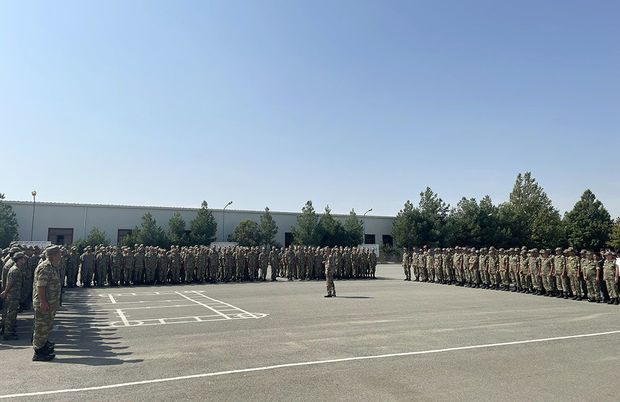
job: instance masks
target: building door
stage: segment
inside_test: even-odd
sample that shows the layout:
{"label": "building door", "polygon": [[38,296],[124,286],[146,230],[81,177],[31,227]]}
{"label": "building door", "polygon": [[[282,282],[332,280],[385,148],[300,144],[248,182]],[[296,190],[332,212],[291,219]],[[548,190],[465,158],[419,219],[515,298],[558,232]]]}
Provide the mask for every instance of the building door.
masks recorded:
{"label": "building door", "polygon": [[48,228],[48,239],[52,244],[61,245],[68,245],[73,243],[73,228]]}

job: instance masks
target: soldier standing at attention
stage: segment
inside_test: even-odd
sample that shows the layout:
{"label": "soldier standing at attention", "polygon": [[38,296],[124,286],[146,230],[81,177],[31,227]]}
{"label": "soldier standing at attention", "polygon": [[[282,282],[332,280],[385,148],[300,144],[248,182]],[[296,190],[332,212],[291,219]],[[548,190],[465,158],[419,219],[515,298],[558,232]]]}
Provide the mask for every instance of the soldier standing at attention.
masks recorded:
{"label": "soldier standing at attention", "polygon": [[273,248],[270,252],[269,257],[271,269],[271,281],[276,281],[278,272],[279,272],[279,264],[280,256],[277,248]]}
{"label": "soldier standing at attention", "polygon": [[411,281],[411,271],[408,250],[405,246],[403,249],[402,264],[405,276],[405,281]]}
{"label": "soldier standing at attention", "polygon": [[601,303],[600,288],[600,271],[598,261],[598,254],[595,252],[586,252],[586,260],[582,264],[582,272],[584,283],[586,284],[589,302]]}
{"label": "soldier standing at attention", "polygon": [[265,248],[263,246],[259,255],[259,259],[260,279],[262,281],[266,281],[267,270],[269,263],[269,256]]}
{"label": "soldier standing at attention", "polygon": [[53,353],[53,343],[48,341],[48,336],[52,329],[55,315],[60,303],[61,288],[58,273],[58,267],[61,257],[60,247],[56,246],[51,246],[46,251],[47,259],[42,261],[37,267],[34,274],[33,295],[34,319],[33,346],[34,352],[33,361],[47,361],[52,360],[55,356]]}
{"label": "soldier standing at attention", "polygon": [[604,277],[609,295],[609,299],[608,304],[612,304],[619,305],[618,296],[618,278],[616,272],[616,265],[614,259],[614,253],[608,250],[605,254],[605,260],[603,265]]}
{"label": "soldier standing at attention", "polygon": [[24,280],[23,267],[26,262],[26,256],[23,252],[18,252],[13,255],[12,259],[14,262],[7,274],[5,290],[0,295],[0,299],[4,300],[2,313],[3,335],[5,340],[13,340],[18,339],[16,334],[17,320],[17,314],[20,306],[22,289],[22,284]]}
{"label": "soldier standing at attention", "polygon": [[336,267],[335,266],[335,261],[333,255],[330,254],[330,249],[325,247],[324,251],[325,265],[325,271],[327,290],[327,295],[323,297],[336,297],[335,287],[334,282],[334,276]]}
{"label": "soldier standing at attention", "polygon": [[144,279],[145,267],[145,260],[144,245],[140,244],[138,247],[136,244],[136,250],[134,254],[134,284],[142,284]]}
{"label": "soldier standing at attention", "polygon": [[556,297],[562,297],[566,299],[568,298],[569,289],[568,282],[566,276],[566,259],[563,254],[562,250],[563,249],[559,247],[555,249],[556,254],[553,258],[552,269],[554,276],[555,274],[555,279]]}
{"label": "soldier standing at attention", "polygon": [[582,294],[580,285],[579,280],[580,270],[580,265],[579,260],[573,248],[569,247],[565,252],[569,254],[566,260],[566,274],[570,281],[570,288],[572,292],[572,300],[582,300]]}
{"label": "soldier standing at attention", "polygon": [[121,268],[123,260],[123,255],[118,247],[113,247],[113,252],[111,256],[111,260],[110,267],[111,265],[110,282],[110,286],[119,286],[121,275]]}
{"label": "soldier standing at attention", "polygon": [[80,276],[83,287],[90,287],[92,284],[95,262],[95,256],[91,252],[90,246],[86,246],[84,253],[80,256],[81,263]]}
{"label": "soldier standing at attention", "polygon": [[77,283],[77,278],[80,258],[76,247],[72,247],[68,256],[67,265],[67,287],[71,288],[75,287]]}
{"label": "soldier standing at attention", "polygon": [[542,250],[541,267],[540,275],[542,282],[542,286],[545,296],[552,296],[554,291],[553,290],[552,269],[553,259],[550,255],[550,250],[544,249]]}

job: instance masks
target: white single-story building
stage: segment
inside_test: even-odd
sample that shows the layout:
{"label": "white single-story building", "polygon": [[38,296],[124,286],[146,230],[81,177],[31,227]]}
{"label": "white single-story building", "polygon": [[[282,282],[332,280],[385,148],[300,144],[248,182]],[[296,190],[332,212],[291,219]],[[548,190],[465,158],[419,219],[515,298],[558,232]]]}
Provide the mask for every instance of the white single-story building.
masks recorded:
{"label": "white single-story building", "polygon": [[[115,244],[135,227],[140,226],[142,216],[150,211],[159,226],[166,230],[170,219],[174,213],[179,212],[185,221],[188,229],[191,220],[195,218],[198,208],[186,208],[87,204],[16,201],[5,201],[15,212],[19,226],[18,232],[20,240],[49,241],[55,244],[70,244],[77,240],[86,238],[91,230],[96,227],[107,235],[111,243]],[[238,224],[245,219],[251,219],[260,222],[260,217],[265,211],[253,211],[226,209],[211,209],[217,223],[216,241],[221,242],[226,241]],[[393,217],[385,216],[367,216],[357,216],[365,223],[365,244],[393,244],[391,233]],[[288,245],[294,240],[290,228],[296,225],[296,218],[301,213],[270,211],[278,227],[275,241],[283,245]],[[343,223],[348,215],[332,215]]]}

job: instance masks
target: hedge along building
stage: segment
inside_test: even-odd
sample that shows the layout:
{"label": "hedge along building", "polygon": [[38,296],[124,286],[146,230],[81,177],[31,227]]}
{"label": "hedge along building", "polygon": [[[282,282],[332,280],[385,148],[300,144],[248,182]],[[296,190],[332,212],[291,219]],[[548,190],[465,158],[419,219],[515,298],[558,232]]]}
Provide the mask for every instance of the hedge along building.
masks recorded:
{"label": "hedge along building", "polygon": [[[86,238],[91,230],[95,227],[104,232],[112,244],[116,244],[135,227],[141,225],[142,217],[147,212],[151,213],[158,225],[167,231],[169,219],[178,211],[186,223],[186,228],[189,232],[190,221],[196,217],[199,208],[187,208],[86,204],[40,202],[14,201],[5,201],[14,209],[19,226],[18,232],[20,240],[49,241],[55,244],[70,244],[77,240]],[[226,241],[240,222],[249,218],[259,223],[263,211],[233,210],[211,209],[217,223],[216,242]],[[391,233],[393,217],[383,216],[357,216],[364,223],[365,231],[364,244],[393,244]],[[279,228],[274,241],[287,246],[293,242],[291,227],[296,226],[296,218],[301,213],[269,211]],[[343,223],[348,215],[331,214]]]}

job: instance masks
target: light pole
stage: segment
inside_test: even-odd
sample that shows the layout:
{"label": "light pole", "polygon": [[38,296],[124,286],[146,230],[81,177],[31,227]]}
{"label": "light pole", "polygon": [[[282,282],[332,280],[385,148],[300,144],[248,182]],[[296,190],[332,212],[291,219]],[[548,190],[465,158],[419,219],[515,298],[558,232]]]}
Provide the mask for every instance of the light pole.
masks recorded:
{"label": "light pole", "polygon": [[366,244],[365,239],[365,218],[366,214],[372,211],[372,208],[369,208],[363,215],[363,243],[361,244]]}
{"label": "light pole", "polygon": [[30,241],[33,241],[33,237],[34,223],[35,217],[36,197],[37,193],[34,189],[31,193],[31,194],[33,197],[32,219],[31,228],[31,232]]}
{"label": "light pole", "polygon": [[233,201],[229,201],[225,206],[223,209],[222,214],[222,226],[223,238],[223,242],[226,242],[225,229],[225,211],[227,207],[233,203]]}

